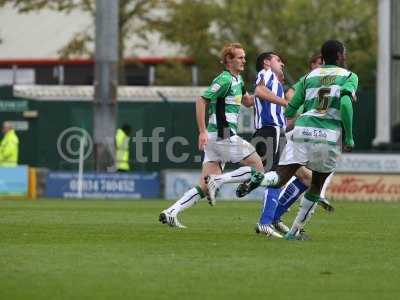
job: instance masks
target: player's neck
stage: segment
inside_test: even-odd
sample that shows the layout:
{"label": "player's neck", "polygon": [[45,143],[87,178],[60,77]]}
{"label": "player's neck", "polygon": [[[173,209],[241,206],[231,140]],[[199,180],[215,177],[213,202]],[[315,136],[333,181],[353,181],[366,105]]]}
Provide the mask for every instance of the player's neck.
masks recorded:
{"label": "player's neck", "polygon": [[328,61],[324,63],[324,66],[329,66],[333,67],[331,66],[341,67],[343,68],[344,67],[343,64],[339,63],[341,62],[335,61]]}
{"label": "player's neck", "polygon": [[226,67],[226,70],[232,74],[232,75],[236,77],[239,76],[240,72],[239,70],[235,70],[232,68]]}

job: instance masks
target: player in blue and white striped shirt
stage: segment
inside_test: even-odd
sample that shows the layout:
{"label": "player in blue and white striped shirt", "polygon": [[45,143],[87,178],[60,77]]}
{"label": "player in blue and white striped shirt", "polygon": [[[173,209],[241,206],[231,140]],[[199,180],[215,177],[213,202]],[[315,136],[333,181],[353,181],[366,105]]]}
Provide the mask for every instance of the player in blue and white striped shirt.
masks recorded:
{"label": "player in blue and white striped shirt", "polygon": [[[286,106],[286,102],[284,99],[284,91],[283,86],[279,79],[283,74],[281,69],[284,65],[278,56],[269,52],[261,54],[261,58],[265,56],[265,62],[272,62],[269,64],[263,64],[269,69],[260,69],[257,75],[256,85],[267,89],[280,99],[271,98],[271,93],[267,99],[263,99],[259,97],[255,97],[255,129],[260,129],[265,126],[271,126],[277,128],[284,128],[286,123],[284,113],[284,108],[281,106]],[[271,68],[276,65],[277,72]],[[264,90],[264,92],[268,90]]]}
{"label": "player in blue and white striped shirt", "polygon": [[[273,52],[264,52],[257,57],[256,67],[258,72],[256,82],[254,108],[254,122],[255,130],[254,138],[261,137],[268,141],[261,140],[256,145],[257,152],[263,157],[263,162],[266,170],[271,170],[279,160],[279,152],[280,136],[284,137],[284,133],[286,125],[286,120],[284,114],[284,107],[288,104],[284,97],[284,90],[281,81],[283,78],[283,70],[284,64],[278,55]],[[273,156],[273,161],[265,159]]]}
{"label": "player in blue and white striped shirt", "polygon": [[[284,77],[283,70],[284,64],[278,54],[274,52],[264,52],[257,57],[256,64],[256,68],[258,72],[256,82],[254,108],[254,123],[256,131],[253,136],[253,141],[257,152],[262,159],[266,171],[275,170],[278,163],[281,152],[286,143],[285,133],[286,123],[286,119],[284,115],[284,110],[287,105],[287,101],[284,97],[284,89],[282,83]],[[268,235],[272,235],[277,237],[281,237],[272,226],[273,216],[279,197],[280,189],[267,188],[266,190],[260,219],[256,227],[256,232],[262,232]]]}
{"label": "player in blue and white striped shirt", "polygon": [[[266,189],[264,203],[262,209],[261,215],[256,227],[256,232],[277,236],[273,230],[275,230],[282,234],[284,234],[290,229],[280,221],[280,218],[308,187],[311,181],[311,172],[304,167],[299,169],[295,176],[285,187],[282,191],[279,189]],[[263,109],[272,107],[272,112],[265,111],[260,110],[255,112],[256,116],[255,126],[257,130],[255,135],[266,137],[267,149],[268,151],[266,157],[273,159],[272,168],[265,168],[269,170],[275,168],[277,163],[276,159],[280,156],[282,148],[276,147],[276,142],[272,147],[271,142],[268,146],[268,131],[274,134],[274,130],[271,130],[269,124],[276,128],[284,128],[284,126],[278,127],[281,123],[279,117],[274,113],[278,111],[271,102],[271,95],[265,95],[254,104],[256,105],[263,105]],[[257,84],[260,77],[265,77],[264,73],[269,75],[266,87],[277,96],[283,97],[281,92],[280,85],[273,81],[276,74],[263,62],[268,56],[262,53],[257,60],[257,68],[263,65],[264,69],[258,72]],[[310,70],[320,66],[322,62],[321,55],[313,57],[310,61]],[[320,204],[327,210],[333,209],[327,201]],[[286,138],[280,138],[278,143],[283,147],[286,143]],[[285,97],[289,99],[294,95],[289,95],[291,91],[290,88]],[[270,153],[272,148],[275,153]],[[261,129],[256,127],[261,125]],[[279,111],[283,112],[283,108]],[[270,141],[273,138],[269,137]],[[279,79],[282,80],[283,76]]]}

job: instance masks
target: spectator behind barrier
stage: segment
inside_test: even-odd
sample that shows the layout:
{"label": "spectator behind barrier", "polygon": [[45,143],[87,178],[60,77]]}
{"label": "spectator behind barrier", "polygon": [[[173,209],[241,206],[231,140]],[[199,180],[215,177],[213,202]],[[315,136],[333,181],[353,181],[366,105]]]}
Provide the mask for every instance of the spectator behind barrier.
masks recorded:
{"label": "spectator behind barrier", "polygon": [[13,128],[11,123],[7,121],[3,123],[2,132],[4,135],[0,143],[0,167],[13,167],[17,166],[18,162],[19,140]]}
{"label": "spectator behind barrier", "polygon": [[118,128],[116,134],[115,138],[116,146],[116,168],[118,172],[127,172],[130,170],[129,159],[129,145],[131,130],[131,126],[127,124],[123,124],[122,128]]}

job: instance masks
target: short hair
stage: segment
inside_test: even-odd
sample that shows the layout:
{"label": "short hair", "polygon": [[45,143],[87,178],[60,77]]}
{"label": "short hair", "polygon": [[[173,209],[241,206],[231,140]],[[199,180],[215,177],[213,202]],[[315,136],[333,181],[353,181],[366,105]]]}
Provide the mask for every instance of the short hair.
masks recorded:
{"label": "short hair", "polygon": [[315,63],[320,59],[322,60],[322,55],[320,53],[316,53],[318,54],[313,54],[315,55],[311,56],[308,62],[309,63],[308,65],[311,70],[311,65]]}
{"label": "short hair", "polygon": [[234,55],[234,50],[237,49],[244,49],[240,43],[229,43],[224,46],[221,52],[221,64],[222,62],[225,66],[227,63],[227,58],[233,58],[235,54]]}
{"label": "short hair", "polygon": [[337,62],[338,58],[337,53],[343,53],[344,51],[344,46],[340,41],[334,40],[328,40],[322,45],[321,50],[322,57],[326,65],[327,64],[334,64]]}
{"label": "short hair", "polygon": [[273,55],[279,56],[276,52],[270,51],[268,52],[264,52],[258,55],[256,59],[256,71],[258,72],[264,68],[264,61],[265,59],[269,60],[271,59]]}
{"label": "short hair", "polygon": [[129,124],[125,123],[124,123],[121,128],[122,128],[122,129],[124,132],[125,133],[128,135],[130,135],[131,131],[131,126]]}

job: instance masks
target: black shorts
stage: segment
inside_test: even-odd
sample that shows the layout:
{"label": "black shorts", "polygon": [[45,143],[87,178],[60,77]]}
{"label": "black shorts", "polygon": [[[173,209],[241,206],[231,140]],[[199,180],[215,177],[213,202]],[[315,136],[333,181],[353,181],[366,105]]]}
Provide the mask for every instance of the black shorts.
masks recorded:
{"label": "black shorts", "polygon": [[251,144],[255,147],[256,151],[261,158],[266,172],[271,170],[275,170],[279,162],[279,158],[286,143],[286,138],[284,132],[281,128],[277,127],[270,126],[266,126],[259,129],[257,129],[253,136]]}

